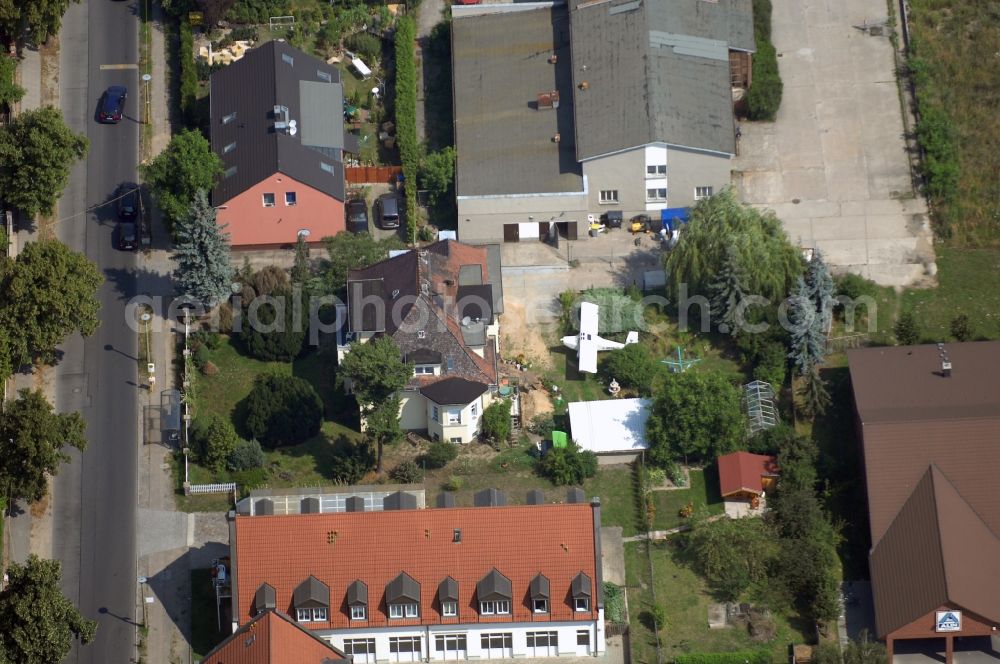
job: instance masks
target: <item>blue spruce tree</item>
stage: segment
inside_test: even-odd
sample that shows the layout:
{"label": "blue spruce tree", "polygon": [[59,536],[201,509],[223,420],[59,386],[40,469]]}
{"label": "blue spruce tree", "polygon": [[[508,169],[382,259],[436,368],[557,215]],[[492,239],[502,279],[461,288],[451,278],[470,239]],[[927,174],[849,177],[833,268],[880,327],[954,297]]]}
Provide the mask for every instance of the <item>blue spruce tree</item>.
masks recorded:
{"label": "blue spruce tree", "polygon": [[175,223],[175,248],[172,258],[178,263],[173,276],[179,292],[212,308],[230,294],[234,277],[234,273],[230,260],[229,236],[217,222],[215,209],[210,205],[205,191],[198,191],[186,214]]}

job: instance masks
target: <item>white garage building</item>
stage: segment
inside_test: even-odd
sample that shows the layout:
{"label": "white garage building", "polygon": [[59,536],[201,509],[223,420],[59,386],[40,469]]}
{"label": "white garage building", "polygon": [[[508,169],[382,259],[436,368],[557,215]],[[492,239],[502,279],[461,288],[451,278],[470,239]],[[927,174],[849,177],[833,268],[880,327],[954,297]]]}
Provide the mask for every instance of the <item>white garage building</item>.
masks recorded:
{"label": "white garage building", "polygon": [[629,398],[596,401],[572,402],[568,407],[570,421],[571,437],[582,449],[591,451],[598,455],[599,462],[603,464],[625,463],[633,460],[648,447],[645,437],[645,431],[651,405],[651,398]]}

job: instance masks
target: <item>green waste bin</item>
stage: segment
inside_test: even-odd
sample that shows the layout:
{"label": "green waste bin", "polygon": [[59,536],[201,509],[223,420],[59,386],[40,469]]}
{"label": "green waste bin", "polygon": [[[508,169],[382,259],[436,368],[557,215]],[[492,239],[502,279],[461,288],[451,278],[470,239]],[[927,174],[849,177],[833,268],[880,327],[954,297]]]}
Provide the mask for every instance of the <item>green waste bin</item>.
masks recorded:
{"label": "green waste bin", "polygon": [[555,430],[552,433],[552,437],[553,447],[558,448],[566,448],[568,444],[568,437],[566,432]]}

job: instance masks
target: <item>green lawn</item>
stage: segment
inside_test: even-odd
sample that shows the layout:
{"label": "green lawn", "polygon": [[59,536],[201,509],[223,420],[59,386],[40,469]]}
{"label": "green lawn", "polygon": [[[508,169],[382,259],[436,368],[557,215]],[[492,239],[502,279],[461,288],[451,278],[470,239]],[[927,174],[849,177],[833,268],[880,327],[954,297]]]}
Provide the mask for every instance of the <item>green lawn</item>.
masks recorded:
{"label": "green lawn", "polygon": [[[206,414],[215,414],[229,418],[238,418],[237,404],[248,396],[252,388],[255,376],[269,372],[285,374],[292,374],[292,364],[280,362],[264,362],[242,354],[238,350],[238,341],[223,336],[221,345],[209,353],[210,360],[218,369],[218,374],[211,376],[198,373],[195,380],[196,396],[196,409],[195,416]],[[234,420],[238,428],[242,423]]]}
{"label": "green lawn", "polygon": [[[666,614],[666,627],[659,632],[665,661],[669,661],[678,654],[689,652],[722,652],[762,647],[772,647],[775,662],[787,661],[787,643],[804,641],[806,636],[793,628],[786,616],[774,613],[776,636],[767,644],[753,643],[745,629],[734,627],[710,630],[707,621],[707,609],[712,600],[703,581],[683,559],[683,553],[674,539],[664,543],[650,544],[657,603],[664,607]],[[630,621],[631,661],[635,664],[653,664],[657,662],[655,636],[643,623],[641,616],[653,602],[649,588],[649,567],[644,542],[625,544],[625,561]]]}
{"label": "green lawn", "polygon": [[207,569],[196,569],[191,571],[191,648],[196,659],[202,658],[229,635],[227,622],[223,616],[223,628],[221,632],[217,630],[217,623],[216,602],[212,580],[211,571]]}
{"label": "green lawn", "polygon": [[679,511],[689,503],[693,503],[696,511],[706,510],[710,514],[721,514],[725,508],[719,491],[717,468],[713,465],[704,470],[696,469],[690,470],[690,487],[686,489],[653,492],[656,509],[656,513],[653,525],[653,530],[662,530],[674,528],[685,524],[687,520],[679,516]]}

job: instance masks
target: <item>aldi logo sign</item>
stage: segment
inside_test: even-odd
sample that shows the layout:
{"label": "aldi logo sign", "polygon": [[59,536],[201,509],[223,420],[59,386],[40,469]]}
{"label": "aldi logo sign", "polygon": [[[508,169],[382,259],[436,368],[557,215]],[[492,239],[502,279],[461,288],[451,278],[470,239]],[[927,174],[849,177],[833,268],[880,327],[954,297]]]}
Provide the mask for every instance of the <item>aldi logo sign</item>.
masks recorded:
{"label": "aldi logo sign", "polygon": [[956,632],[961,630],[961,611],[938,611],[936,614],[936,632]]}

